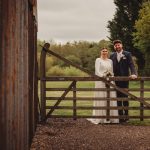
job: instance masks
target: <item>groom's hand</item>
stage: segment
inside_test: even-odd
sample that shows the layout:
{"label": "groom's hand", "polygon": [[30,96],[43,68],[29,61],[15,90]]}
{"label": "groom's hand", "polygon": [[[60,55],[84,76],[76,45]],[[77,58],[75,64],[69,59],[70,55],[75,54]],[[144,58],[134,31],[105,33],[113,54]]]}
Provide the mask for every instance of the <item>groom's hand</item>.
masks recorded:
{"label": "groom's hand", "polygon": [[132,79],[136,79],[137,77],[137,75],[134,75],[134,74],[129,77]]}

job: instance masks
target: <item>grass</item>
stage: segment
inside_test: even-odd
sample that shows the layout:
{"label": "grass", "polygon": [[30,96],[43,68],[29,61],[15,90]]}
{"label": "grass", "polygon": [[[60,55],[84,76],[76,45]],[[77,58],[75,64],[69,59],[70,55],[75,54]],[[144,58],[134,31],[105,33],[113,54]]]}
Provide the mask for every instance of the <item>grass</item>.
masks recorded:
{"label": "grass", "polygon": [[[63,82],[47,82],[46,87],[53,88],[67,88],[71,83],[72,82],[67,82],[61,81]],[[77,82],[77,87],[80,88],[94,88],[94,82],[90,81],[91,82],[87,82],[83,81],[84,82]],[[141,121],[138,119],[134,120],[132,120],[128,123],[130,124],[137,125],[150,125],[150,119],[146,119],[143,121]],[[73,113],[73,111],[71,110],[66,110],[58,109],[53,112],[53,114],[60,115],[72,115]],[[77,95],[77,97],[93,97],[94,93],[93,91],[87,91],[79,92],[78,90]],[[46,96],[53,97],[59,97],[62,95],[63,91],[50,91],[46,93]],[[93,104],[93,102],[91,101],[77,101],[77,106],[92,106]],[[77,115],[90,115],[92,114],[92,110],[77,110]],[[65,100],[67,101],[63,101],[58,105],[61,106],[73,106],[73,102],[71,101],[69,101]],[[140,86],[140,82],[138,82],[132,81],[134,82],[130,82],[130,88],[139,88]],[[134,116],[136,116],[140,114],[140,111],[138,110],[129,110],[129,115]],[[47,106],[53,106],[56,102],[56,100],[51,100],[46,102]],[[132,101],[128,104],[131,106],[137,106],[137,107],[141,104],[138,102]],[[146,116],[150,116],[150,110],[144,110],[144,115]],[[145,83],[144,87],[146,88],[150,88],[150,83],[149,81]],[[144,92],[144,97],[150,97],[150,92]],[[73,96],[73,92],[69,92],[66,97],[71,97]],[[139,92],[132,92],[132,94],[134,94],[137,96],[141,95],[140,94]],[[149,100],[148,102],[150,102]]]}

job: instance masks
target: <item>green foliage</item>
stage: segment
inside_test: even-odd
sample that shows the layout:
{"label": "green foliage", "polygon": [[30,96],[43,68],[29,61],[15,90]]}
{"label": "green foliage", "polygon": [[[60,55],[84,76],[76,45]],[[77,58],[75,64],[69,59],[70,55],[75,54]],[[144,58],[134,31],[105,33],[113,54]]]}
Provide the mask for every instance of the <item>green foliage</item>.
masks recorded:
{"label": "green foliage", "polygon": [[83,76],[81,77],[86,76],[87,76],[87,74],[81,71],[80,70],[73,67],[66,67],[64,70],[64,76]]}
{"label": "green foliage", "polygon": [[147,54],[145,56],[145,69],[144,71],[146,75],[150,75],[150,60],[149,62],[150,58],[150,1],[145,1],[147,2],[143,3],[142,8],[139,12],[139,19],[136,21],[135,26],[136,32],[133,33],[134,39],[134,45],[140,49],[143,54]]}
{"label": "green foliage", "polygon": [[[100,52],[99,52],[101,48],[106,47],[108,48],[110,44],[110,42],[105,40],[102,40],[98,42],[79,41],[80,42],[75,41],[72,43],[69,42],[63,45],[52,42],[50,49],[74,63],[92,72],[94,72],[95,68],[95,59],[100,56]],[[76,77],[77,73],[80,77],[82,73],[73,69],[71,68],[67,68],[67,71],[65,72],[70,72],[70,74],[68,73],[64,74],[65,69],[60,67],[71,67],[70,66],[57,58],[53,56],[47,56],[46,59],[46,69],[47,75],[75,75]],[[38,61],[39,63],[40,52],[42,48],[38,46]],[[37,43],[43,43],[44,45],[44,42],[40,41]]]}
{"label": "green foliage", "polygon": [[[80,66],[81,62],[80,58],[74,55],[70,55],[66,57],[65,58],[76,64]],[[63,62],[60,62],[60,66],[64,67],[65,66],[69,66],[69,65]]]}
{"label": "green foliage", "polygon": [[52,67],[46,72],[46,76],[63,76],[64,74],[63,69],[58,66],[54,66]]}
{"label": "green foliage", "polygon": [[150,47],[150,31],[149,33],[150,29],[150,1],[146,1],[148,2],[143,3],[143,6],[139,13],[139,19],[136,21],[135,26],[136,32],[133,33],[135,45],[136,46],[142,50],[142,52],[146,52]]}
{"label": "green foliage", "polygon": [[49,69],[50,68],[53,66],[54,62],[53,58],[51,57],[46,57],[46,73]]}
{"label": "green foliage", "polygon": [[87,74],[81,71],[80,70],[73,67],[64,67],[55,66],[51,67],[47,72],[46,75],[49,76],[87,76]]}
{"label": "green foliage", "polygon": [[[135,48],[133,42],[133,37],[132,33],[135,31],[134,24],[135,26],[135,22],[138,18],[138,13],[141,7],[143,0],[132,0],[128,1],[124,0],[114,0],[114,2],[116,6],[116,11],[113,19],[112,20],[108,22],[108,26],[107,26],[109,30],[110,34],[110,35],[109,39],[112,41],[118,39],[122,40],[124,47],[125,50],[132,52],[133,55],[137,57],[138,61],[138,64],[140,68],[142,68],[144,63],[144,59],[142,53],[138,50],[140,49]],[[111,48],[113,48],[112,46]]]}

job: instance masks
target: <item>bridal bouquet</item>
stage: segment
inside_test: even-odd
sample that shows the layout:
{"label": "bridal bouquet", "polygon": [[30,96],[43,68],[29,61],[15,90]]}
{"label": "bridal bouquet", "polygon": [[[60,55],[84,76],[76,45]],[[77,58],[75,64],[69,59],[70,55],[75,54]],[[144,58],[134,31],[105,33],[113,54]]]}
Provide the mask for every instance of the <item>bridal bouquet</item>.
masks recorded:
{"label": "bridal bouquet", "polygon": [[[105,71],[103,76],[105,77],[109,77],[113,76],[112,72],[111,72],[107,70],[108,71]],[[105,86],[107,89],[109,87],[106,83]]]}
{"label": "bridal bouquet", "polygon": [[108,71],[105,71],[103,76],[105,77],[109,77],[113,76],[112,72],[111,72],[107,70]]}

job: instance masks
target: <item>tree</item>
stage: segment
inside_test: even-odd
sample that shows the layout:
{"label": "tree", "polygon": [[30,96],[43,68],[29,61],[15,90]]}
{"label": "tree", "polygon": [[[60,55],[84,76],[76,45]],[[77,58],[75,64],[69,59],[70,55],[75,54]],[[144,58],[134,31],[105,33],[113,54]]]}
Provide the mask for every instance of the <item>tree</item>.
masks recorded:
{"label": "tree", "polygon": [[[74,41],[73,43],[69,42],[63,45],[55,43],[52,43],[50,49],[69,60],[94,73],[95,68],[94,67],[95,60],[98,56],[99,58],[100,50],[101,48],[105,47],[109,47],[110,43],[110,41],[102,40],[98,42],[79,41]],[[55,57],[51,55],[50,58],[47,56],[46,68],[46,72],[48,69],[48,73],[49,75],[53,73],[53,71],[61,74],[59,67],[65,67],[69,65],[67,64]],[[37,46],[38,48],[38,56],[40,57],[41,46]],[[39,40],[38,43],[39,44],[43,45],[44,42]],[[50,68],[53,68],[51,72],[50,69]],[[38,60],[39,62],[39,59]]]}
{"label": "tree", "polygon": [[135,26],[136,32],[133,33],[134,39],[134,45],[140,49],[143,54],[147,54],[145,56],[145,72],[147,72],[150,76],[150,60],[149,62],[150,56],[150,31],[149,33],[150,29],[150,1],[147,1],[143,3],[142,8],[139,12],[139,19],[136,21]]}
{"label": "tree", "polygon": [[110,34],[110,38],[109,36],[110,41],[112,41],[116,39],[119,39],[123,42],[124,48],[128,51],[132,52],[133,55],[137,57],[138,61],[137,60],[138,65],[140,68],[143,67],[144,61],[143,54],[141,53],[139,49],[135,48],[133,42],[133,37],[132,33],[135,32],[135,27],[134,29],[135,22],[138,18],[138,13],[141,7],[142,1],[144,0],[114,0],[114,2],[116,6],[116,12],[113,19],[110,21],[108,21],[108,27]]}
{"label": "tree", "polygon": [[[74,63],[78,65],[81,65],[81,62],[80,58],[75,56],[76,55],[67,55],[69,56],[65,57],[68,61],[69,60]],[[70,65],[62,61],[62,62],[59,63],[59,66],[63,67],[70,66]]]}

